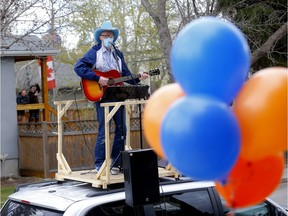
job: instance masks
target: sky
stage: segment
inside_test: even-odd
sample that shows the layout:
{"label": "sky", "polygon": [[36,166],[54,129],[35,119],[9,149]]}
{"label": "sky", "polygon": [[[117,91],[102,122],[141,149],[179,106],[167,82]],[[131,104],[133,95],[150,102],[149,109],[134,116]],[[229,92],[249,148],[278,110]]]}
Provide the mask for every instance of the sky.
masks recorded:
{"label": "sky", "polygon": [[[43,8],[43,3],[41,4],[40,0],[39,3],[28,9],[22,15],[17,17],[17,21],[14,29],[13,34],[18,35],[24,35],[32,28],[33,30],[37,26],[41,25],[48,20],[51,20],[51,13],[50,9],[52,8],[56,11],[60,6],[63,2],[61,0],[56,2],[52,7],[49,0],[43,0],[48,2]],[[62,45],[68,49],[72,49],[76,47],[78,40],[79,42],[79,37],[77,36],[75,31],[73,31],[73,28],[67,26],[67,24],[63,19],[67,18],[67,15],[72,8],[68,8],[68,4],[67,7],[62,8],[57,12],[55,12],[55,27],[57,30],[57,34],[61,37]],[[36,35],[40,38],[47,33],[47,32],[51,27],[51,22],[45,24],[39,28],[37,28],[37,31],[33,31],[30,35]],[[63,26],[63,27],[57,29],[59,25]],[[62,21],[62,23],[58,25],[58,23]]]}

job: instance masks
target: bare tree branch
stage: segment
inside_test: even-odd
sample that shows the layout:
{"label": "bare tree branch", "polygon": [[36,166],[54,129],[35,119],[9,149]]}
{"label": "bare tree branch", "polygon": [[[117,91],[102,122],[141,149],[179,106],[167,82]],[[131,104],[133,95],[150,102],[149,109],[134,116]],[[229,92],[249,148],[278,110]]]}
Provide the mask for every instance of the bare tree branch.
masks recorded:
{"label": "bare tree branch", "polygon": [[156,17],[157,15],[156,11],[154,9],[149,1],[150,0],[141,0],[142,5],[143,5],[147,12],[148,10],[151,17]]}
{"label": "bare tree branch", "polygon": [[[1,5],[1,25],[0,29],[1,33],[1,39],[7,36],[15,40],[11,40],[11,44],[5,45],[6,48],[8,48],[19,41],[26,36],[31,34],[44,36],[52,46],[57,45],[58,47],[60,39],[59,39],[56,44],[55,40],[51,40],[51,38],[56,38],[57,36],[56,30],[63,27],[63,20],[67,20],[68,16],[75,12],[72,8],[73,0],[2,0]],[[47,33],[51,35],[51,37],[47,37]]]}
{"label": "bare tree branch", "polygon": [[196,5],[196,0],[191,1],[193,2],[194,11],[196,16],[199,17],[199,13],[198,9]]}
{"label": "bare tree branch", "polygon": [[271,35],[268,39],[259,49],[255,50],[252,54],[251,61],[251,65],[252,65],[256,62],[262,57],[266,55],[271,49],[274,46],[275,42],[276,42],[287,34],[287,26],[288,22],[287,22],[283,24],[275,33]]}

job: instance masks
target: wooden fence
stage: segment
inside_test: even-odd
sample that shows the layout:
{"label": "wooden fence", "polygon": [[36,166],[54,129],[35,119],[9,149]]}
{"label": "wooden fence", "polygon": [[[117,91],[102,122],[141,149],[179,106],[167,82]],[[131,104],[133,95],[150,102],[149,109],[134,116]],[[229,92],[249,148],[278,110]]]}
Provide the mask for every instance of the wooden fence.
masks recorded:
{"label": "wooden fence", "polygon": [[[57,163],[56,154],[58,150],[58,146],[57,123],[53,122],[43,122],[39,123],[19,123],[19,159],[20,175],[25,176],[54,177],[55,172],[57,172]],[[83,121],[65,121],[63,124],[64,131],[63,136],[63,153],[69,165],[72,170],[85,170],[94,169],[94,149],[98,131],[98,122],[95,120],[87,120]],[[140,131],[140,121],[139,117],[132,117],[130,126],[131,136],[131,145],[133,149],[148,148],[147,143],[143,135]],[[110,131],[114,131],[114,126],[112,123]],[[111,133],[111,140],[113,137],[113,133]],[[142,136],[142,142],[141,139],[141,134]]]}

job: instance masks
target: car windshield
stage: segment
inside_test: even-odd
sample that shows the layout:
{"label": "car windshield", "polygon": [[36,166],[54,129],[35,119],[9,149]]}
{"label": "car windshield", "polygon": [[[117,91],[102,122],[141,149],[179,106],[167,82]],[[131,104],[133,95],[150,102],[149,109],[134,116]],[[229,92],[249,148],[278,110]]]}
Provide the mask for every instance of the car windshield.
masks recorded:
{"label": "car windshield", "polygon": [[20,203],[9,200],[5,205],[1,211],[1,215],[14,216],[24,215],[27,216],[58,216],[63,215],[63,212],[51,210],[52,209],[47,209],[35,206],[22,203]]}

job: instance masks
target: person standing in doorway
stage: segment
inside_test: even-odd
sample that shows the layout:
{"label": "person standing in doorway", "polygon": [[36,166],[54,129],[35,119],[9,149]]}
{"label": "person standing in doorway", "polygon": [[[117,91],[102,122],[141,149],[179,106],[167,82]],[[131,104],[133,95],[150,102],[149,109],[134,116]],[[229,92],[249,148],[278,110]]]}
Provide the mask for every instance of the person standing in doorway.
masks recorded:
{"label": "person standing in doorway", "polygon": [[[18,94],[17,99],[17,104],[28,104],[29,102],[29,95],[28,97],[27,93],[25,89],[22,89],[20,93]],[[17,110],[17,118],[18,122],[22,122],[23,120],[24,115],[25,117],[25,110]]]}
{"label": "person standing in doorway", "polygon": [[[125,76],[131,76],[131,72],[125,62],[123,53],[114,45],[119,35],[119,30],[113,27],[111,21],[107,21],[94,31],[94,38],[97,44],[87,51],[85,55],[77,61],[74,68],[75,72],[82,78],[96,81],[102,86],[107,86],[108,78],[103,76],[99,76],[92,70],[95,69],[98,71],[110,73],[108,71],[114,70],[118,71],[122,77]],[[122,105],[113,117],[115,125],[114,138],[111,155],[112,161],[111,174],[115,175],[119,173],[121,166],[121,157],[118,157],[120,152],[124,149],[124,140],[126,137],[126,131],[124,107]],[[97,119],[99,123],[98,134],[95,149],[95,165],[96,171],[99,171],[105,159],[105,131],[104,108],[100,106],[99,100],[96,104],[96,109]],[[149,74],[145,73],[139,73],[140,77],[139,78],[127,81],[130,84],[134,85],[147,78]]]}
{"label": "person standing in doorway", "polygon": [[[35,104],[39,103],[38,96],[38,95],[40,91],[40,87],[38,83],[34,84],[36,85],[31,85],[30,88],[30,90],[28,94],[29,96],[29,103],[31,104]],[[39,120],[39,116],[40,110],[38,109],[32,109],[34,110],[29,110],[29,122],[38,122]]]}

